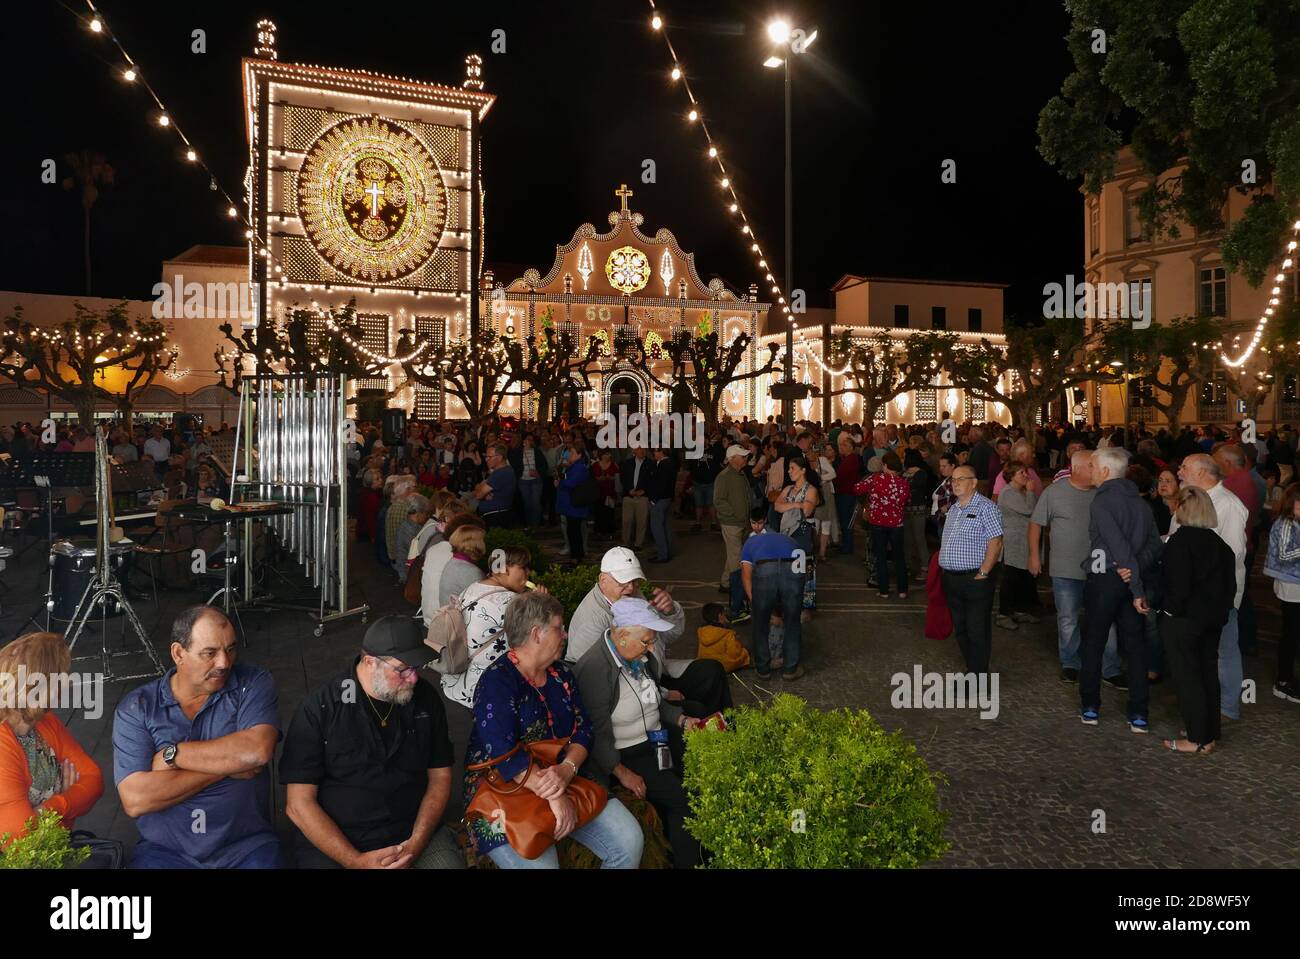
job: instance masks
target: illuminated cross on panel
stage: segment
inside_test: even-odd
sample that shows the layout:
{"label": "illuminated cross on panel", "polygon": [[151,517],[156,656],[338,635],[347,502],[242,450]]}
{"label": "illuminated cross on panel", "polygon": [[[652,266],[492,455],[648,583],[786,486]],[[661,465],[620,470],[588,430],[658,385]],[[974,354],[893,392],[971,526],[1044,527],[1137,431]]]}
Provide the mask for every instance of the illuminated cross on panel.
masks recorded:
{"label": "illuminated cross on panel", "polygon": [[372,182],[370,187],[362,192],[370,195],[372,208],[372,216],[377,216],[378,210],[378,201],[383,192],[379,187],[377,182]]}
{"label": "illuminated cross on panel", "polygon": [[633,195],[633,191],[629,190],[626,183],[620,185],[619,189],[615,191],[616,196],[621,197],[621,209],[623,213],[629,212],[628,199]]}

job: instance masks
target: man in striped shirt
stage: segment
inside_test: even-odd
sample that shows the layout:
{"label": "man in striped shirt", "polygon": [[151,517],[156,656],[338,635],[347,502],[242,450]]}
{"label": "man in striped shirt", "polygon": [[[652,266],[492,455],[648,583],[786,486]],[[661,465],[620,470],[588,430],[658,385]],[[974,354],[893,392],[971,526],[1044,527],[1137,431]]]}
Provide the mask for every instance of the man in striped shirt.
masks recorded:
{"label": "man in striped shirt", "polygon": [[944,594],[952,616],[956,641],[964,656],[968,670],[978,673],[988,672],[991,649],[991,634],[994,582],[992,575],[1002,551],[1003,533],[1001,514],[997,506],[977,491],[976,472],[969,464],[956,467],[952,474],[952,486],[957,498],[949,508],[943,530],[939,559]]}

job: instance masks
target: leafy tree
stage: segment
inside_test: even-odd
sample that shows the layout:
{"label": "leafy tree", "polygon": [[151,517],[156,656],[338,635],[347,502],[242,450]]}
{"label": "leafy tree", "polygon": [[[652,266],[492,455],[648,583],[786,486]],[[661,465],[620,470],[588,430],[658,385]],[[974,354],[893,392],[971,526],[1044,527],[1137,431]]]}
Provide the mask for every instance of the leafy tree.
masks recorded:
{"label": "leafy tree", "polygon": [[[1140,202],[1141,218],[1156,235],[1178,236],[1180,220],[1199,232],[1221,229],[1224,204],[1231,189],[1251,198],[1242,218],[1228,228],[1221,246],[1226,264],[1257,287],[1280,250],[1289,215],[1300,196],[1300,2],[1284,0],[1066,0],[1072,23],[1066,41],[1076,68],[1039,114],[1039,153],[1066,178],[1082,177],[1086,191],[1095,194],[1113,173],[1117,152],[1126,135],[1141,168],[1153,181]],[[1254,163],[1253,183],[1243,162]],[[1181,164],[1182,172],[1164,176]]]}
{"label": "leafy tree", "polygon": [[[113,405],[129,419],[135,396],[173,363],[176,354],[166,346],[164,324],[152,319],[131,319],[125,301],[98,313],[74,302],[74,317],[52,328],[37,327],[24,320],[21,305],[5,320],[0,334],[0,373],[20,386],[38,387],[62,399],[77,409],[79,423],[86,428],[93,426],[95,406],[101,400]],[[121,393],[105,387],[109,371],[119,371],[124,377]]]}

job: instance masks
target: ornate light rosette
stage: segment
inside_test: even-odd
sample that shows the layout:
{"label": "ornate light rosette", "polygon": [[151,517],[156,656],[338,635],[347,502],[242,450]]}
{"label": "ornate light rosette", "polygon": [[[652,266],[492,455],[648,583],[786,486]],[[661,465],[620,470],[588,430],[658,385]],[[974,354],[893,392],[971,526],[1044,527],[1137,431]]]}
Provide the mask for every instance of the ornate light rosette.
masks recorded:
{"label": "ornate light rosette", "polygon": [[616,249],[610,253],[605,266],[606,276],[613,287],[626,295],[639,291],[646,286],[651,274],[651,268],[647,257],[641,250],[630,246],[624,246]]}
{"label": "ornate light rosette", "polygon": [[298,175],[299,210],[307,236],[318,253],[337,270],[360,281],[379,283],[393,281],[409,274],[425,263],[436,248],[446,224],[446,194],[438,164],[417,136],[390,121],[375,117],[347,119],[326,130],[309,149]]}

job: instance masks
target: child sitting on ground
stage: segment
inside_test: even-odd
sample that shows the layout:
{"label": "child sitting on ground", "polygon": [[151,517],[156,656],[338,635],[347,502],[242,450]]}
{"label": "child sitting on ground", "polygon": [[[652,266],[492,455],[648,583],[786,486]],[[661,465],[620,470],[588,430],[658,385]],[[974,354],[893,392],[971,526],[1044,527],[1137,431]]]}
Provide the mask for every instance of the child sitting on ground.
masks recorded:
{"label": "child sitting on ground", "polygon": [[751,661],[748,650],[743,646],[729,622],[725,607],[718,603],[707,603],[702,609],[704,625],[697,629],[698,645],[696,659],[710,659],[718,661],[729,673],[749,665]]}

